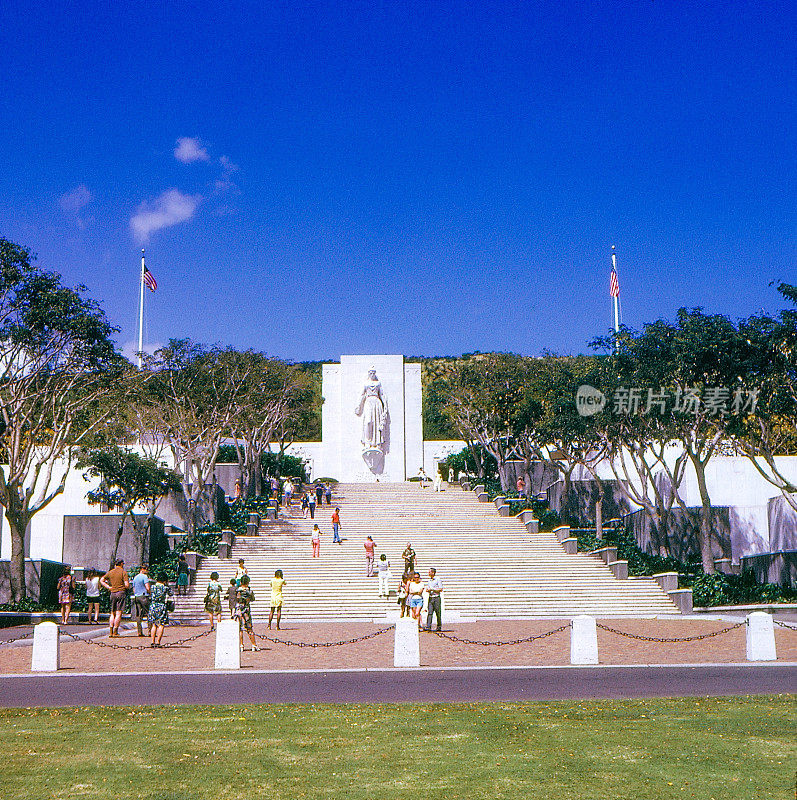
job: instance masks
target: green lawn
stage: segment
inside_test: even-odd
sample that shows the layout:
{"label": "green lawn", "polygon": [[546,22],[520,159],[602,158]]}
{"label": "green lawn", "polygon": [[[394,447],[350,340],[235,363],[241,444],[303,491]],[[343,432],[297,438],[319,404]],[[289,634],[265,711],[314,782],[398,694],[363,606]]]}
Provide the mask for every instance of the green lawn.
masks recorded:
{"label": "green lawn", "polygon": [[230,798],[366,798],[370,800],[479,798],[543,798],[547,800],[633,798],[698,798],[702,800],[787,800],[794,797],[797,762],[797,709],[793,695],[776,697],[486,704],[351,706],[311,705],[0,710],[0,799],[78,799],[223,800]]}

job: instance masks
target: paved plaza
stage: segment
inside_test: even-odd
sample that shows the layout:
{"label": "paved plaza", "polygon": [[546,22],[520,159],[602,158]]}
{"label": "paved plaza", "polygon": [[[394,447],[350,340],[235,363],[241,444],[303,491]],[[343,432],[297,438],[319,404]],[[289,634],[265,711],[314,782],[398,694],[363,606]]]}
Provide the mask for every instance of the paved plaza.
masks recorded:
{"label": "paved plaza", "polygon": [[[628,665],[729,664],[746,662],[746,630],[741,618],[685,619],[661,619],[617,618],[597,620],[600,665]],[[444,636],[421,632],[421,666],[435,668],[458,667],[556,667],[570,665],[570,632],[568,619],[544,619],[536,620],[495,620],[445,626]],[[394,639],[392,626],[362,623],[285,623],[281,631],[268,630],[264,624],[255,624],[255,633],[294,643],[290,645],[258,638],[260,652],[245,651],[241,656],[242,669],[263,670],[352,670],[392,668]],[[150,648],[148,639],[139,637],[130,629],[114,641],[103,635],[80,641],[62,641],[60,647],[61,673],[168,672],[214,670],[215,632],[171,647]],[[4,629],[0,638],[0,675],[30,673],[31,646],[2,646],[2,641],[31,629]],[[778,663],[797,663],[797,630],[776,624],[775,631]],[[208,627],[168,626],[163,639],[163,645],[180,642],[206,632]],[[473,644],[457,640],[467,639],[476,642],[514,642],[554,631],[565,626],[563,630],[532,641],[498,645]],[[386,632],[361,641],[334,646],[295,646],[346,641],[382,631]],[[709,637],[677,642],[649,641],[653,639],[684,639],[718,633]],[[68,631],[85,635],[91,626],[69,626]]]}

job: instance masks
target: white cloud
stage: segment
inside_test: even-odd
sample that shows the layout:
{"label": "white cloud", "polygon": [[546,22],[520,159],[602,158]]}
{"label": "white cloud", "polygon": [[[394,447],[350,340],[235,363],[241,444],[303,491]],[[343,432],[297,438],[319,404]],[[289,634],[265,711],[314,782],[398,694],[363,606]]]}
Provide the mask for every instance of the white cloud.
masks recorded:
{"label": "white cloud", "polygon": [[91,191],[83,184],[82,184],[65,193],[59,199],[59,208],[73,219],[78,228],[83,229],[86,227],[87,221],[82,217],[81,212],[93,199]]}
{"label": "white cloud", "polygon": [[233,162],[229,157],[223,155],[219,158],[219,162],[222,167],[222,173],[220,177],[214,181],[214,188],[219,192],[224,192],[238,189],[231,176],[239,170],[239,166]]}
{"label": "white cloud", "polygon": [[131,230],[136,240],[142,244],[147,242],[151,234],[157,231],[189,220],[194,216],[202,198],[199,196],[182,194],[178,189],[171,189],[164,192],[152,201],[142,203],[130,221]]}
{"label": "white cloud", "polygon": [[187,164],[198,161],[209,161],[210,157],[207,151],[198,138],[192,137],[179,137],[176,143],[177,145],[174,151],[174,157],[183,163]]}
{"label": "white cloud", "polygon": [[77,213],[92,201],[92,195],[89,189],[83,183],[72,190],[62,195],[59,200],[59,205],[62,210],[69,213]]}

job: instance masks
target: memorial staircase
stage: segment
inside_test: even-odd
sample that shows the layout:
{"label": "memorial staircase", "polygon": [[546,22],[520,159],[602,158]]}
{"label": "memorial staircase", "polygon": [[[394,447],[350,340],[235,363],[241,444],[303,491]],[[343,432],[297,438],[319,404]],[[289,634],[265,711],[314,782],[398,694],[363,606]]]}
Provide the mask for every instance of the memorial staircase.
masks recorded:
{"label": "memorial staircase", "polygon": [[[353,620],[384,621],[397,617],[396,589],[403,569],[402,552],[409,541],[417,553],[416,568],[425,580],[429,567],[435,567],[444,585],[444,617],[448,622],[494,618],[567,617],[582,614],[597,616],[678,615],[678,609],[652,578],[617,579],[603,562],[587,554],[567,554],[552,532],[530,533],[517,518],[499,516],[493,503],[482,503],[455,484],[441,493],[415,483],[381,484],[340,484],[335,487],[332,507],[325,505],[316,510],[316,520],[322,532],[320,558],[312,558],[310,536],[313,520],[303,518],[296,505],[275,522],[262,522],[257,536],[237,536],[231,558],[204,557],[187,596],[178,598],[174,618],[184,621],[204,619],[203,600],[210,573],[216,570],[225,589],[233,575],[239,558],[244,559],[257,600],[252,606],[255,621],[267,618],[270,594],[269,584],[276,568],[284,570],[284,613],[286,620],[327,621]],[[363,544],[368,534],[376,541],[376,555],[387,554],[393,574],[389,599],[379,598],[377,577],[367,578]],[[340,506],[342,545],[332,545],[331,511]]]}

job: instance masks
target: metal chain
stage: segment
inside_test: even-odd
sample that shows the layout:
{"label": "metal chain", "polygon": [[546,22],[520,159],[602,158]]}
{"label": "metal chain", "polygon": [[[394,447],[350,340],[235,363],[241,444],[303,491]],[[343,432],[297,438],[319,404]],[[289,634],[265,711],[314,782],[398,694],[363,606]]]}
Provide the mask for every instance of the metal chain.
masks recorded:
{"label": "metal chain", "polygon": [[776,619],[774,619],[774,624],[787,629],[793,630],[797,630],[797,625],[793,625]]}
{"label": "metal chain", "polygon": [[455,642],[485,646],[501,646],[516,645],[536,641],[534,640],[542,639],[563,631],[570,627],[570,622],[553,630],[540,634],[533,635],[529,637],[508,641],[484,641],[467,639],[459,637],[440,631],[433,631],[439,638],[445,638]]}
{"label": "metal chain", "polygon": [[362,636],[350,639],[331,642],[298,642],[276,638],[263,634],[254,634],[257,638],[275,643],[304,648],[332,647],[357,643],[371,639],[381,635],[393,629],[391,626]]}
{"label": "metal chain", "polygon": [[663,643],[674,643],[696,641],[715,637],[729,632],[748,624],[744,621],[725,628],[721,630],[705,634],[687,637],[650,637],[624,632],[604,625],[600,623],[596,623],[596,627],[601,629],[624,637],[643,641]]}
{"label": "metal chain", "polygon": [[34,631],[33,630],[29,631],[29,632],[16,637],[7,639],[0,641],[0,646],[10,644],[17,641],[23,640],[33,635]]}
{"label": "metal chain", "polygon": [[[92,644],[101,647],[130,651],[138,651],[152,648],[150,644],[142,645],[121,645],[95,639],[86,639],[65,631],[64,635],[68,636],[74,640],[88,644]],[[213,631],[207,630],[202,632],[181,640],[164,644],[158,645],[158,647],[166,649],[183,645],[192,642],[209,635]]]}

